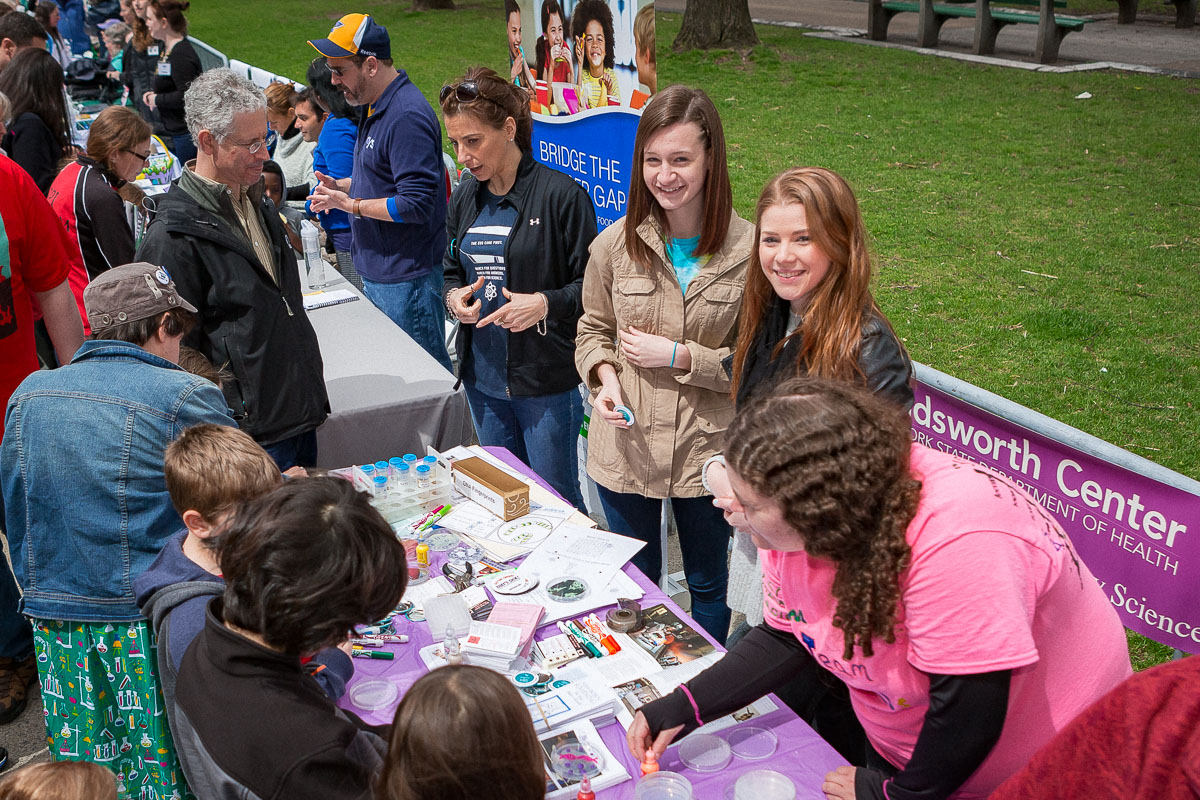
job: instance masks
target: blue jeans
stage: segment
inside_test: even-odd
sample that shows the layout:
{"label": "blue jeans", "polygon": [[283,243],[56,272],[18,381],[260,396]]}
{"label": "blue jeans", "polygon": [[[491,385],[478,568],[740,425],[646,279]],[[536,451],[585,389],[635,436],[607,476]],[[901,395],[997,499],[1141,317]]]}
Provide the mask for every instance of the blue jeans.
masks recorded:
{"label": "blue jeans", "polygon": [[[677,527],[687,583],[692,602],[691,617],[718,642],[724,645],[732,614],[726,603],[728,575],[728,549],[731,533],[721,510],[713,506],[711,496],[690,498],[670,498]],[[596,486],[610,531],[649,543],[632,558],[632,563],[656,584],[661,577],[662,565],[660,541],[662,500],[634,494],[616,493],[602,486]]]}
{"label": "blue jeans", "polygon": [[294,466],[315,467],[317,458],[317,441],[315,429],[263,447],[276,463],[281,472],[285,471]]}
{"label": "blue jeans", "polygon": [[579,392],[574,389],[558,394],[528,397],[494,398],[477,391],[473,386],[463,383],[480,444],[505,447],[529,466],[575,508],[585,509],[579,486],[577,444],[583,416],[582,402]]}
{"label": "blue jeans", "polygon": [[180,166],[186,169],[187,162],[193,159],[197,158],[198,153],[197,148],[190,133],[179,135],[171,136],[171,149],[173,153],[180,161]]}
{"label": "blue jeans", "polygon": [[[10,657],[21,661],[33,653],[32,625],[18,610],[20,595],[12,570],[0,557],[0,657]],[[0,495],[0,523],[7,527],[4,515],[4,502]]]}
{"label": "blue jeans", "polygon": [[363,278],[364,294],[418,344],[449,372],[453,370],[446,346],[444,325],[445,313],[441,299],[434,285],[434,277],[430,275],[397,283],[379,283]]}

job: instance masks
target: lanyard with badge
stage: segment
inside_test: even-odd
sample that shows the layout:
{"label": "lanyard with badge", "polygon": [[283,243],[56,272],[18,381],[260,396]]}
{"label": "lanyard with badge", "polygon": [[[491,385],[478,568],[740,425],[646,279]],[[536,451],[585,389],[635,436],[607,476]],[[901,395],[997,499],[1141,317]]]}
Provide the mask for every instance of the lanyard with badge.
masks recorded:
{"label": "lanyard with badge", "polygon": [[[163,48],[157,64],[156,74],[159,76],[168,77],[172,76],[172,66],[167,60],[170,54],[169,49]],[[159,50],[156,46],[154,49]]]}

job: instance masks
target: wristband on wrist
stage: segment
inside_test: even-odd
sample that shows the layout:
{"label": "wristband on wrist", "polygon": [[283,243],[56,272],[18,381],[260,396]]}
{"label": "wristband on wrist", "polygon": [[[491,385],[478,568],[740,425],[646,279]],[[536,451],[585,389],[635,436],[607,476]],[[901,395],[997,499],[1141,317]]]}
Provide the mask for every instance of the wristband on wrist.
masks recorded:
{"label": "wristband on wrist", "polygon": [[353,216],[357,219],[362,219],[361,209],[362,199],[360,198],[353,199],[352,210]]}
{"label": "wristband on wrist", "polygon": [[672,356],[669,367],[673,368],[674,366],[678,344],[678,342],[673,342]]}
{"label": "wristband on wrist", "polygon": [[726,462],[723,454],[717,454],[707,459],[702,466],[701,475],[702,487],[710,494],[715,495],[715,493],[709,484],[707,474],[710,466],[715,463],[719,463],[724,466]]}

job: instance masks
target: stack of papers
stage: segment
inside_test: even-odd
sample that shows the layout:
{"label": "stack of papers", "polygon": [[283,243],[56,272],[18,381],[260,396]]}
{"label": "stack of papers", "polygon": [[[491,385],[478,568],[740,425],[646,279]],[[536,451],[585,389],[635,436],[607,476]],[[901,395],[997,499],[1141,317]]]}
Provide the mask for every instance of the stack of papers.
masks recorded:
{"label": "stack of papers", "polygon": [[521,646],[521,632],[519,628],[485,622],[472,622],[466,637],[461,644],[461,652],[468,663],[501,672],[510,670]]}
{"label": "stack of papers", "polygon": [[497,602],[487,620],[489,623],[512,627],[518,629],[520,633],[520,648],[517,652],[524,658],[528,658],[532,648],[535,633],[545,609],[538,606],[501,601]]}
{"label": "stack of papers", "polygon": [[602,727],[614,719],[620,706],[620,701],[616,691],[599,683],[580,681],[572,681],[541,695],[533,696],[523,694],[524,701],[538,733],[566,725],[577,720],[588,719],[596,726]]}
{"label": "stack of papers", "polygon": [[644,594],[638,585],[621,570],[623,566],[646,543],[609,532],[564,523],[556,528],[518,567],[517,573],[538,581],[536,588],[524,594],[511,597],[511,602],[543,606],[546,612],[545,622],[577,617],[591,610],[616,603],[619,597],[638,599]]}

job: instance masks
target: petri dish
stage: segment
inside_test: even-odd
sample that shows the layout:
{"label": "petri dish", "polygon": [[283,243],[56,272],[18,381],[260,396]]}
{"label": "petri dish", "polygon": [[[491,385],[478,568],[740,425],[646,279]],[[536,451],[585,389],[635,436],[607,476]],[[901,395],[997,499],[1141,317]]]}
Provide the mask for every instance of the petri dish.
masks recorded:
{"label": "petri dish", "polygon": [[429,545],[431,551],[438,552],[447,552],[461,543],[461,539],[457,534],[446,531],[440,531],[430,535],[425,539],[425,543]]}
{"label": "petri dish", "polygon": [[693,733],[685,738],[678,747],[678,756],[685,767],[697,772],[714,772],[725,768],[733,758],[729,743],[720,737],[709,734]]}
{"label": "petri dish", "polygon": [[583,777],[594,778],[600,775],[603,768],[602,760],[591,748],[579,741],[561,743],[551,750],[550,759],[551,766],[556,774],[565,781],[580,781]]}
{"label": "petri dish", "polygon": [[371,679],[360,681],[349,689],[349,700],[358,708],[374,711],[386,708],[395,703],[399,695],[398,687],[393,683],[384,679]]}
{"label": "petri dish", "polygon": [[751,725],[740,725],[729,733],[726,738],[733,754],[740,758],[748,760],[760,760],[768,758],[776,752],[778,741],[776,734],[767,728]]}
{"label": "petri dish", "polygon": [[693,789],[689,779],[677,773],[666,771],[659,771],[648,775],[642,778],[635,788],[635,800],[693,800]]}
{"label": "petri dish", "polygon": [[733,785],[733,800],[795,800],[796,790],[794,783],[789,777],[773,770],[755,770],[741,775]]}
{"label": "petri dish", "polygon": [[581,578],[573,576],[560,576],[546,583],[545,588],[548,595],[555,600],[562,602],[574,602],[584,599],[589,593],[588,583]]}

